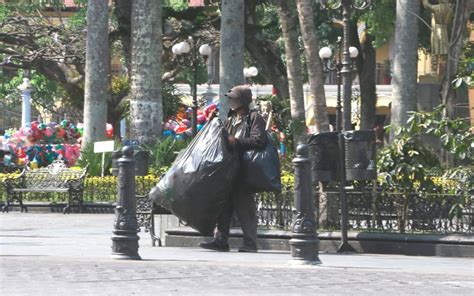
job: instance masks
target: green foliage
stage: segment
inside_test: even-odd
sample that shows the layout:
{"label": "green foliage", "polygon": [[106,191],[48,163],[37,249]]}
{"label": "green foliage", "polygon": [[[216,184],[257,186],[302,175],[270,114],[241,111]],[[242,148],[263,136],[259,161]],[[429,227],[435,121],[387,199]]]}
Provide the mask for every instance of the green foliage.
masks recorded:
{"label": "green foliage", "polygon": [[[33,90],[31,95],[33,104],[35,105],[39,105],[45,109],[54,112],[54,99],[63,97],[65,93],[63,89],[59,83],[50,80],[41,74],[33,70],[30,75],[31,77],[30,82],[32,86]],[[0,72],[0,97],[5,105],[6,106],[14,106],[21,103],[21,94],[17,87],[23,83],[24,71],[25,70],[19,69],[14,77],[12,77]]]}
{"label": "green foliage", "polygon": [[150,162],[150,171],[152,174],[159,175],[163,174],[171,165],[176,158],[178,154],[182,149],[186,148],[190,141],[191,140],[181,141],[176,140],[172,137],[165,137],[153,145],[145,146],[146,149],[150,151],[151,155]]}
{"label": "green foliage", "polygon": [[180,106],[182,106],[181,100],[180,96],[176,94],[176,88],[173,84],[169,83],[163,83],[162,86],[162,95],[163,113],[164,119],[168,118],[168,117],[176,115],[178,111]]}
{"label": "green foliage", "polygon": [[[470,131],[469,125],[461,119],[449,119],[445,114],[445,106],[440,106],[432,112],[413,112],[407,122],[407,127],[400,127],[396,129],[395,138],[391,144],[383,148],[379,156],[378,165],[380,171],[385,178],[382,184],[389,189],[408,192],[425,191],[429,189],[436,189],[432,181],[429,177],[432,171],[440,168],[440,164],[435,154],[421,143],[418,139],[424,134],[434,135],[439,138],[444,148],[453,156],[456,161],[464,161],[472,164],[474,144],[474,136]],[[455,169],[456,175],[449,171],[445,177],[449,175],[456,176],[460,171]],[[465,171],[461,176],[466,175]]]}
{"label": "green foliage", "polygon": [[188,1],[184,0],[166,0],[163,2],[163,6],[167,7],[171,7],[173,10],[178,11],[182,11],[188,9]]}
{"label": "green foliage", "polygon": [[78,11],[68,18],[68,22],[67,23],[68,28],[75,29],[82,28],[86,26],[87,14],[87,6],[88,0],[76,0],[73,2],[81,8]]}
{"label": "green foliage", "polygon": [[393,36],[395,28],[396,10],[396,1],[390,0],[377,0],[373,8],[374,9],[363,11],[359,18],[367,23],[368,33],[375,37],[374,46],[377,47],[385,43]]}
{"label": "green foliage", "polygon": [[470,41],[467,42],[463,50],[463,54],[461,57],[459,65],[459,70],[456,78],[453,82],[454,88],[458,88],[462,86],[474,87],[474,42]]}
{"label": "green foliage", "polygon": [[127,94],[130,90],[130,86],[128,78],[126,75],[113,75],[111,81],[111,94],[114,96],[122,96]]}
{"label": "green foliage", "polygon": [[460,118],[451,119],[446,116],[445,106],[441,105],[432,112],[413,112],[412,116],[408,119],[409,128],[416,133],[424,133],[433,135],[440,138],[443,146],[457,161],[473,159],[474,140],[474,136],[471,132],[469,122]]}
{"label": "green foliage", "polygon": [[401,127],[396,130],[396,137],[391,144],[384,147],[380,153],[378,160],[378,167],[383,177],[382,188],[388,191],[393,191],[407,194],[413,192],[432,191],[436,189],[433,181],[430,176],[431,170],[439,167],[439,162],[435,154],[421,144],[413,130],[409,128]]}
{"label": "green foliage", "polygon": [[[102,166],[101,167],[102,161],[102,153],[94,153],[94,145],[92,142],[87,144],[81,148],[81,153],[80,157],[77,162],[77,166],[83,168],[88,165],[88,176],[101,176]],[[104,173],[107,174],[110,172],[112,156],[110,152],[106,152],[104,160]],[[121,146],[118,141],[114,144],[115,150],[120,150]]]}

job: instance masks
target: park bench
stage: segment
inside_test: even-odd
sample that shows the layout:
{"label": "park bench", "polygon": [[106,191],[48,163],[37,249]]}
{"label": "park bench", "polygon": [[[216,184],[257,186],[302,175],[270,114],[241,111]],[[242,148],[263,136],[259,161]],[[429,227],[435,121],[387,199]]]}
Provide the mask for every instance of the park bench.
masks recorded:
{"label": "park bench", "polygon": [[145,232],[149,232],[151,237],[152,245],[154,247],[158,241],[158,246],[162,246],[162,242],[160,237],[155,233],[155,225],[154,214],[167,215],[172,214],[170,211],[155,203],[150,199],[148,194],[145,195],[136,195],[136,205],[137,203],[136,212],[137,222],[139,227],[143,227],[145,230]]}
{"label": "park bench", "polygon": [[56,160],[47,167],[32,170],[27,167],[24,168],[20,175],[16,177],[6,178],[3,183],[6,189],[7,197],[6,204],[1,211],[8,212],[10,206],[16,201],[19,205],[22,211],[27,212],[27,208],[22,201],[26,193],[68,193],[68,199],[67,206],[63,209],[63,213],[70,213],[73,203],[79,204],[82,213],[84,209],[83,201],[84,183],[87,171],[87,167],[79,170],[66,167],[64,162],[60,160]]}

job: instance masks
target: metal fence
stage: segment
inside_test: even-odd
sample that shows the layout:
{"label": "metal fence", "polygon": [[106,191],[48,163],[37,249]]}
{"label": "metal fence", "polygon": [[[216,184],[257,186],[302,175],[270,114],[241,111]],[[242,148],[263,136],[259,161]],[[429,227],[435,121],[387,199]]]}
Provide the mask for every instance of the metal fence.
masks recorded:
{"label": "metal fence", "polygon": [[[376,191],[356,192],[347,192],[349,223],[349,229],[363,231],[401,232],[420,233],[472,233],[474,225],[474,196],[467,193],[453,194],[438,194],[414,193],[406,195]],[[266,193],[257,196],[259,228],[275,228],[285,230],[290,230],[293,216],[293,192],[288,191],[281,194]],[[320,229],[340,230],[339,192],[326,192],[322,194],[316,194],[315,202],[318,220]]]}
{"label": "metal fence", "polygon": [[12,110],[8,109],[3,103],[0,103],[0,128],[6,129],[13,128],[17,128],[21,127],[21,118],[22,120],[21,109],[20,111]]}
{"label": "metal fence", "polygon": [[[405,197],[401,194],[372,191],[347,192],[349,219],[349,229],[364,231],[400,232],[423,233],[465,233],[472,234],[474,225],[474,196],[468,193],[452,194],[410,194]],[[271,193],[256,194],[258,220],[259,228],[270,229],[291,230],[294,212],[294,193],[290,187],[279,194]],[[320,229],[340,230],[339,193],[330,191],[322,194],[315,194],[315,207]],[[115,203],[117,196],[116,177],[109,176],[104,178],[96,177],[90,177],[86,179],[84,193],[84,202],[89,203],[98,202]],[[136,177],[136,188],[137,194],[143,195],[149,192],[158,182],[158,178],[151,176]],[[35,201],[64,202],[67,198],[67,194],[49,193],[51,194],[28,193],[26,200]],[[0,195],[4,194],[3,189],[0,185]],[[234,226],[238,226],[238,221],[234,221]]]}

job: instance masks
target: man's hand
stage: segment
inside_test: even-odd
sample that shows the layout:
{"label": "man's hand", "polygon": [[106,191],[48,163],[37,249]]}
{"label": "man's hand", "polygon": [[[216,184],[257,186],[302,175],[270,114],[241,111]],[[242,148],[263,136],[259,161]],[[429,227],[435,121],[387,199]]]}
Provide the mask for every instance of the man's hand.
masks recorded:
{"label": "man's hand", "polygon": [[237,139],[233,136],[229,135],[228,138],[229,144],[234,147],[237,145]]}

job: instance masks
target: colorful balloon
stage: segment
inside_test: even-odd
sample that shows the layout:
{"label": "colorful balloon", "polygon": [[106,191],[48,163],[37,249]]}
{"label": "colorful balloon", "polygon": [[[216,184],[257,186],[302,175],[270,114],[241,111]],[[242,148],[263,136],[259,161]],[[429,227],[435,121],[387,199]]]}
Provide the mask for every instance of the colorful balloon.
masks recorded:
{"label": "colorful balloon", "polygon": [[197,121],[200,125],[201,124],[205,123],[207,119],[205,115],[201,114],[202,115],[198,115],[197,117]]}

